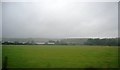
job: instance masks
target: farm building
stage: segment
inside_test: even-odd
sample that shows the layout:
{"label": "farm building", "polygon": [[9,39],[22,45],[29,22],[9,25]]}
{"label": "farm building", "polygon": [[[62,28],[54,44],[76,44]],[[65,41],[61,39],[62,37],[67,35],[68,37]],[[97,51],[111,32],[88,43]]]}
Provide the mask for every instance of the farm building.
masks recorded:
{"label": "farm building", "polygon": [[42,45],[46,43],[44,42],[36,42],[36,44]]}

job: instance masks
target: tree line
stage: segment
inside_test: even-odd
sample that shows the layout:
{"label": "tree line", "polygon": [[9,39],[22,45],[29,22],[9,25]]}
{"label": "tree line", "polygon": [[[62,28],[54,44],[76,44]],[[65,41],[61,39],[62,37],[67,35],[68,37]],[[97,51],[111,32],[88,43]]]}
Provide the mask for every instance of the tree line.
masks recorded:
{"label": "tree line", "polygon": [[120,38],[106,38],[102,39],[98,38],[93,39],[91,38],[89,39],[83,44],[88,45],[99,45],[112,46],[120,46]]}
{"label": "tree line", "polygon": [[[85,42],[83,43],[85,44],[81,44],[84,45],[98,45],[111,46],[120,46],[120,38],[106,38],[102,39],[98,38],[92,39],[94,38],[90,38]],[[2,42],[3,45],[36,45],[38,44],[34,41],[22,42],[15,41],[13,42],[8,41]],[[56,45],[81,45],[80,43],[69,42],[59,41],[61,40],[57,41],[49,40],[49,41],[44,43],[44,45],[49,45],[49,43],[54,43]]]}

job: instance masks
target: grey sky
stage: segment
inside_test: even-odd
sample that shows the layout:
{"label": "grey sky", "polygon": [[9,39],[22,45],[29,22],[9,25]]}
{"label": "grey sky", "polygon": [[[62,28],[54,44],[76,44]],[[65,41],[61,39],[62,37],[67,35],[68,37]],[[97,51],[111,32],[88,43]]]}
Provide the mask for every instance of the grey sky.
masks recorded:
{"label": "grey sky", "polygon": [[[0,16],[0,38],[3,38],[2,37],[2,16]],[[0,3],[0,15],[2,15],[2,3]],[[1,40],[2,39],[0,39],[0,40]]]}
{"label": "grey sky", "polygon": [[[120,37],[120,21],[119,19],[118,22],[118,37]],[[120,2],[118,2],[118,18],[120,19]]]}
{"label": "grey sky", "polygon": [[[74,1],[75,3],[75,1],[78,2],[116,2],[120,1],[120,0],[68,0],[72,2]],[[3,2],[39,2],[44,1],[42,0],[0,0]],[[66,0],[59,0],[62,1],[68,1]],[[49,1],[49,0],[43,0],[45,1]],[[55,0],[50,0],[52,1],[57,1]]]}
{"label": "grey sky", "polygon": [[31,2],[10,2],[2,3],[2,24],[3,29],[2,31],[3,37],[10,37],[15,38],[13,37],[22,38],[27,38],[31,37],[34,38],[38,37],[43,38],[57,38],[76,37],[117,37],[118,35],[118,3],[116,2],[79,2],[72,0],[64,0],[66,1],[60,0],[49,0],[51,1]]}

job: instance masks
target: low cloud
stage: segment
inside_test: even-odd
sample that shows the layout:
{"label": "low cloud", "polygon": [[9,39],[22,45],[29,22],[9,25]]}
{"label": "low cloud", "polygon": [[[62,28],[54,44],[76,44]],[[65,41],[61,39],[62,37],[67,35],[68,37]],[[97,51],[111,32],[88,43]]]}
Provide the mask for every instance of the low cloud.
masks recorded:
{"label": "low cloud", "polygon": [[58,1],[54,1],[44,2],[46,1],[38,2],[7,2],[2,4],[3,20],[3,37],[10,37],[15,38],[13,37],[22,38],[26,38],[30,37],[35,38],[56,38],[75,37],[117,37],[118,35],[118,3],[116,2],[82,2],[72,1],[72,2],[68,0],[66,1],[60,1],[56,0]]}

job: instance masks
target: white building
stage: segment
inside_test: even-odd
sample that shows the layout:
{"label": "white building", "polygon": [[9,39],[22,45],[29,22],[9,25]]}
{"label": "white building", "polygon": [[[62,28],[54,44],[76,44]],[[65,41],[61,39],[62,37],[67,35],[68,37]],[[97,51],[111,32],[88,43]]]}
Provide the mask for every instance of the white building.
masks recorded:
{"label": "white building", "polygon": [[46,43],[44,42],[36,42],[36,44],[42,45]]}
{"label": "white building", "polygon": [[54,43],[49,42],[46,44],[52,45],[56,44]]}

